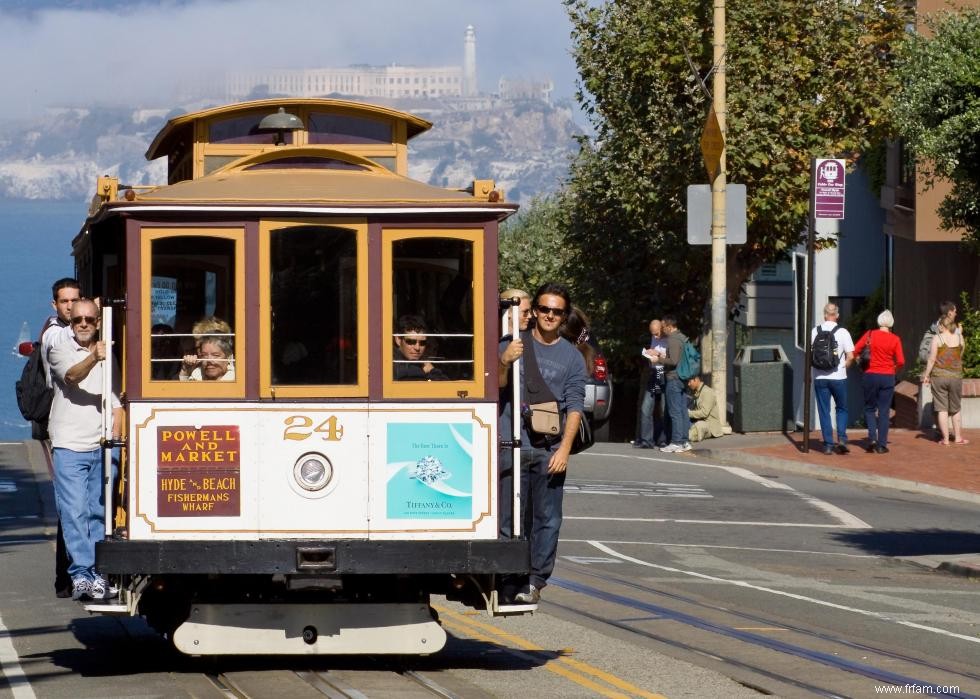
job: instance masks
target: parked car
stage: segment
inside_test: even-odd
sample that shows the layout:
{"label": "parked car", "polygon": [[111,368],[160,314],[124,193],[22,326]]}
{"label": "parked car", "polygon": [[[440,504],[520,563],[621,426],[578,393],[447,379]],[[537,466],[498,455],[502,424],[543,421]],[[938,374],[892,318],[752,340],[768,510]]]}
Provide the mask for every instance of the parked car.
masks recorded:
{"label": "parked car", "polygon": [[608,368],[607,362],[592,334],[590,332],[589,343],[595,351],[592,373],[587,377],[585,397],[585,408],[586,416],[590,421],[596,441],[607,441],[608,435],[608,429],[607,424],[611,413],[613,401],[613,389],[612,376]]}

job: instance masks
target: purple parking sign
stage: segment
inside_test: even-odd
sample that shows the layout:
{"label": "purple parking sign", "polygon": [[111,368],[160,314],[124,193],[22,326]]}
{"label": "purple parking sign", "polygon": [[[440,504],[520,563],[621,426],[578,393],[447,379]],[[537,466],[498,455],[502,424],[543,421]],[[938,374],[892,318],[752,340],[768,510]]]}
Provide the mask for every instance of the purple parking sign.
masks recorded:
{"label": "purple parking sign", "polygon": [[845,207],[845,161],[841,159],[816,159],[815,164],[814,175],[814,200],[811,204],[816,219],[843,219]]}

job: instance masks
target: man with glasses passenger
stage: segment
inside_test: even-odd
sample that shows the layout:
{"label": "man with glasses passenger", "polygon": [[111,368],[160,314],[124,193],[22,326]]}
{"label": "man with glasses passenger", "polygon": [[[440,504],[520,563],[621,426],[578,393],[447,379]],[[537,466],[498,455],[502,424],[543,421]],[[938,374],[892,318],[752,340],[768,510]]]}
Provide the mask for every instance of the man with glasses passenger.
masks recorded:
{"label": "man with glasses passenger", "polygon": [[[527,403],[525,376],[528,352],[532,352],[542,379],[558,403],[562,431],[556,436],[544,436],[531,432],[527,420],[522,420],[521,441],[521,491],[523,495],[523,523],[530,542],[530,576],[519,584],[512,601],[518,604],[537,604],[554,567],[562,518],[563,487],[572,445],[584,415],[586,371],[582,354],[558,333],[571,307],[570,294],[564,286],[548,282],[537,289],[531,306],[535,321],[534,327],[524,335],[522,384],[526,391],[521,403]],[[501,343],[501,372],[515,360],[504,356],[509,343]],[[511,524],[504,522],[502,531],[508,531]],[[508,404],[504,416],[513,407]],[[500,381],[505,386],[508,379],[504,378]]]}
{"label": "man with glasses passenger", "polygon": [[394,369],[394,380],[447,380],[447,376],[437,367],[425,359],[429,341],[427,336],[428,329],[423,317],[416,315],[403,315],[398,320],[394,342],[396,347]]}
{"label": "man with glasses passenger", "polygon": [[[48,427],[53,450],[56,502],[70,561],[68,572],[72,579],[72,599],[79,601],[107,599],[113,594],[106,580],[95,571],[95,544],[104,537],[103,453],[101,443],[103,376],[106,352],[105,343],[98,338],[99,321],[97,304],[89,299],[80,299],[71,305],[70,335],[48,349],[48,359],[54,392]],[[113,415],[112,439],[118,439],[122,429],[123,415],[119,398],[113,393],[111,400]],[[113,385],[118,385],[118,373],[114,369]]]}

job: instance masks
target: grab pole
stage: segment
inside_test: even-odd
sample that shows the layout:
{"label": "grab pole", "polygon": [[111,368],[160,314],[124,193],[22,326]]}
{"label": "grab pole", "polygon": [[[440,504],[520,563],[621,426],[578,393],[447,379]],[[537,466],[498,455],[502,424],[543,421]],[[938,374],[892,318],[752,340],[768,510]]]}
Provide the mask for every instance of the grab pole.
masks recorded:
{"label": "grab pole", "polygon": [[101,399],[102,407],[103,480],[105,509],[105,536],[110,536],[112,532],[112,519],[113,515],[112,500],[112,454],[113,450],[112,427],[113,416],[112,411],[112,369],[113,365],[112,342],[113,333],[112,320],[112,307],[105,303],[102,308],[101,336],[105,343],[105,358],[103,362],[102,391]]}

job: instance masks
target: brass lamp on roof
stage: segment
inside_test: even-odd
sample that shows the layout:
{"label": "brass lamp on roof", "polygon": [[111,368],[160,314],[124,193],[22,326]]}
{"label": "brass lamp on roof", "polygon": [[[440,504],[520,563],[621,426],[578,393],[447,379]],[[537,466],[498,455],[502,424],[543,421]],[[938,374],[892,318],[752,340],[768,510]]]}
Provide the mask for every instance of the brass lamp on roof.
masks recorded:
{"label": "brass lamp on roof", "polygon": [[287,113],[283,107],[279,107],[278,111],[263,118],[258,125],[258,130],[263,131],[276,131],[276,145],[285,145],[285,140],[284,135],[286,131],[291,131],[300,130],[304,128],[302,120],[297,116],[291,113]]}

